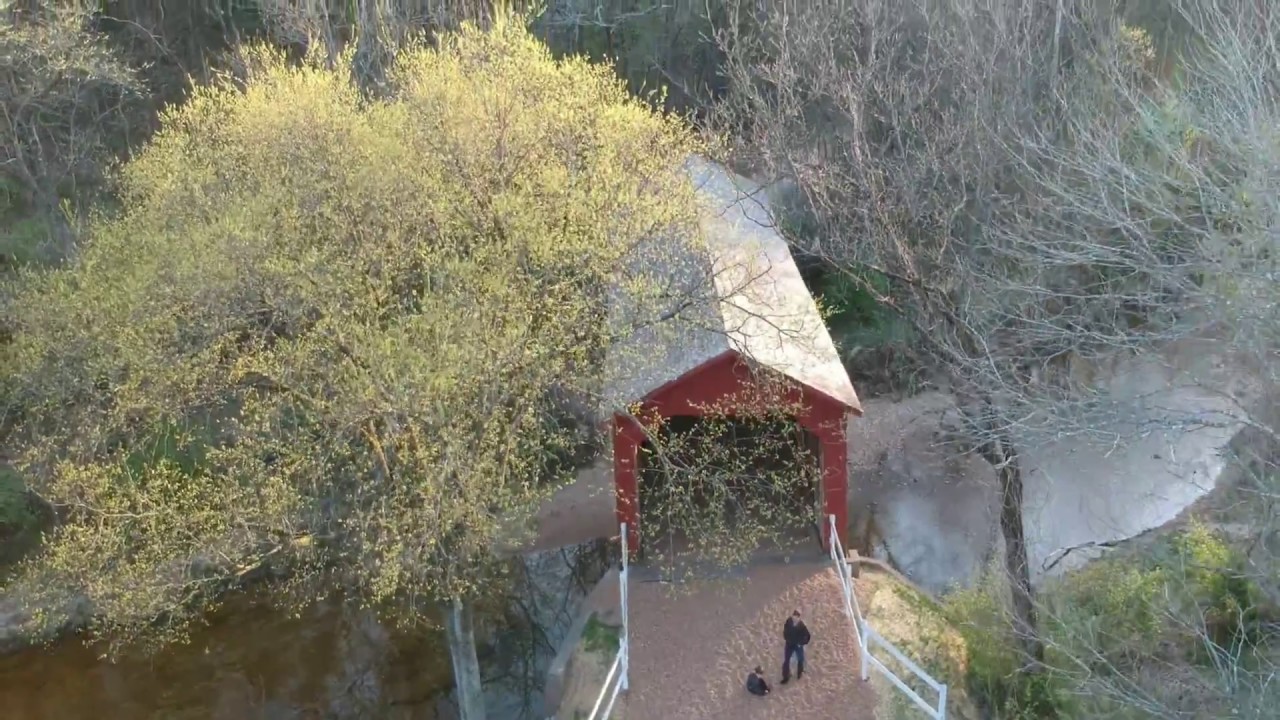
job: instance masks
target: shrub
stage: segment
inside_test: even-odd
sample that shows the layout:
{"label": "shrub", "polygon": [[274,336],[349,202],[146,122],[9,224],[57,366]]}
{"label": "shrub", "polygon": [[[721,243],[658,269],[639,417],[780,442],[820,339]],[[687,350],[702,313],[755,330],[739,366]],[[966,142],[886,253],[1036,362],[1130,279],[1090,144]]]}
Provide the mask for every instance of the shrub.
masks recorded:
{"label": "shrub", "polygon": [[1092,564],[1073,574],[1052,603],[1051,631],[1055,639],[1079,657],[1091,656],[1101,663],[1131,662],[1155,649],[1163,625],[1162,600],[1168,574],[1160,567],[1148,568],[1129,561],[1103,561]]}
{"label": "shrub", "polygon": [[1031,720],[1068,714],[1064,679],[1049,668],[1042,668],[1040,672],[1027,672],[1015,640],[1012,619],[1005,605],[997,574],[987,574],[974,588],[953,591],[944,601],[945,613],[961,632],[968,650],[967,684],[973,696],[986,705],[992,716],[1009,720],[1020,719]]}
{"label": "shrub", "polygon": [[620,644],[620,629],[612,625],[606,624],[593,614],[588,620],[583,629],[582,641],[584,649],[589,652],[611,654],[617,652]]}
{"label": "shrub", "polygon": [[[971,693],[995,718],[1088,717],[1146,717],[1179,708],[1234,707],[1258,690],[1242,690],[1248,679],[1222,686],[1215,679],[1224,667],[1240,668],[1269,661],[1264,613],[1258,609],[1264,593],[1247,572],[1246,559],[1223,535],[1197,521],[1153,547],[1143,546],[1140,554],[1112,555],[1043,586],[1040,595],[1040,630],[1048,648],[1042,673],[1026,673],[996,569],[974,588],[954,592],[944,600],[947,614],[965,639],[969,663],[965,676]],[[1270,669],[1247,677],[1267,677]]]}
{"label": "shrub", "polygon": [[1175,576],[1174,590],[1179,590],[1186,608],[1202,618],[1204,629],[1212,641],[1221,647],[1228,648],[1253,641],[1257,630],[1259,589],[1244,571],[1245,557],[1201,522],[1193,522],[1188,529],[1174,536],[1171,542],[1172,553],[1169,570]]}
{"label": "shrub", "polygon": [[34,524],[36,517],[30,506],[26,487],[17,473],[9,469],[0,469],[0,535],[21,532]]}

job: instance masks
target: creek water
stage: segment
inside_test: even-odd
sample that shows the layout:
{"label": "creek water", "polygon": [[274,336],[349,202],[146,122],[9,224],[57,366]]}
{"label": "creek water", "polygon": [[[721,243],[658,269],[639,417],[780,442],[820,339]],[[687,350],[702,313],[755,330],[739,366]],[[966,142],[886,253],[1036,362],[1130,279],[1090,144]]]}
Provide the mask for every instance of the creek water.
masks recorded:
{"label": "creek water", "polygon": [[443,640],[434,632],[413,636],[388,630],[368,614],[352,613],[332,604],[319,604],[296,616],[249,598],[234,598],[185,642],[150,654],[126,652],[112,661],[101,658],[101,650],[71,637],[49,647],[31,648],[0,657],[0,719],[16,720],[266,720],[373,717],[436,720],[438,698],[451,687],[451,668]]}
{"label": "creek water", "polygon": [[[0,656],[0,720],[357,720],[452,720],[452,669],[443,633],[427,631],[411,634],[386,627],[370,613],[322,602],[295,616],[248,596],[235,596],[191,635],[188,642],[170,645],[154,653],[128,652],[108,661],[99,649],[68,637],[48,647],[35,647]],[[602,576],[608,562],[598,542],[525,555],[514,578],[522,620],[484,633],[481,663],[486,675],[486,709],[493,720],[541,717],[541,680],[585,593]]]}

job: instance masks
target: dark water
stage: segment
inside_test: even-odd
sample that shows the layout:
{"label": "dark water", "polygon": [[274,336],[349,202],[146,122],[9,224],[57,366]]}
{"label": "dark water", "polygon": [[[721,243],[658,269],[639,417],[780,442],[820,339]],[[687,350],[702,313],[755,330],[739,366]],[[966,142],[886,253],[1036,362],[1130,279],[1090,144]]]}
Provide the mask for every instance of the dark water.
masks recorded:
{"label": "dark water", "polygon": [[169,647],[151,655],[127,654],[113,662],[100,658],[100,651],[72,638],[49,648],[32,648],[0,658],[0,717],[4,720],[233,720],[372,717],[435,720],[438,696],[451,685],[450,661],[439,636],[427,633],[411,637],[385,628],[371,617],[322,604],[297,616],[242,598],[223,608],[207,626],[194,632],[189,643]]}
{"label": "dark water", "polygon": [[[356,720],[448,720],[455,714],[445,698],[452,685],[452,668],[442,633],[426,631],[411,634],[382,625],[369,613],[323,602],[296,616],[244,595],[233,597],[185,642],[149,655],[137,652],[106,661],[98,650],[71,637],[47,648],[33,648],[0,657],[0,720]],[[512,580],[525,621],[485,628],[481,664],[486,670],[486,707],[492,720],[542,717],[540,682],[583,597],[613,561],[603,540],[521,556]]]}

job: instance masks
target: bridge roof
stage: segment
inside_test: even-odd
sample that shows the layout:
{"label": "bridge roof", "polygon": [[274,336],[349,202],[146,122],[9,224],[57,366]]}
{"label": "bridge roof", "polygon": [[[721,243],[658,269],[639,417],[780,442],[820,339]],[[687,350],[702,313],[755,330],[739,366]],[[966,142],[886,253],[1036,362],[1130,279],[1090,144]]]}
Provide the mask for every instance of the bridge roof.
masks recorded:
{"label": "bridge roof", "polygon": [[668,388],[689,373],[729,351],[813,389],[857,413],[861,405],[815,301],[804,282],[784,237],[778,230],[768,198],[761,186],[709,161],[695,157],[686,164],[699,201],[701,241],[696,248],[672,254],[670,246],[659,243],[641,250],[641,262],[659,267],[669,302],[648,323],[626,316],[626,301],[616,304],[614,321],[629,321],[637,328],[610,353],[608,403],[615,405],[639,401],[661,388]]}

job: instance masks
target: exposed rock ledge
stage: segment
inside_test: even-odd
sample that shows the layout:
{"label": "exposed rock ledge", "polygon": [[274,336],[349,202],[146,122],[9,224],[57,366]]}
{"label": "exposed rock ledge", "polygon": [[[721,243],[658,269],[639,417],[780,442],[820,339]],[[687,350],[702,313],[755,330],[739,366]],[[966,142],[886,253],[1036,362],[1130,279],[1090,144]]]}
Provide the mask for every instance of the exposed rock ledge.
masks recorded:
{"label": "exposed rock ledge", "polygon": [[[1118,542],[1166,524],[1218,485],[1228,464],[1225,451],[1246,425],[1248,407],[1259,407],[1256,389],[1243,372],[1230,373],[1222,359],[1196,346],[1184,346],[1163,359],[1130,359],[1100,373],[1093,381],[1117,406],[1125,408],[1126,420],[1115,428],[1118,438],[1105,444],[1096,438],[1071,437],[1020,448],[1025,478],[1024,514],[1034,583],[1084,562],[1102,552],[1091,544]],[[951,396],[933,391],[899,402],[877,399],[865,402],[865,418],[853,421],[850,434],[851,543],[873,556],[888,560],[915,582],[935,593],[974,580],[999,548],[997,486],[992,468],[976,456],[957,456],[940,445],[945,417],[955,404]]]}

